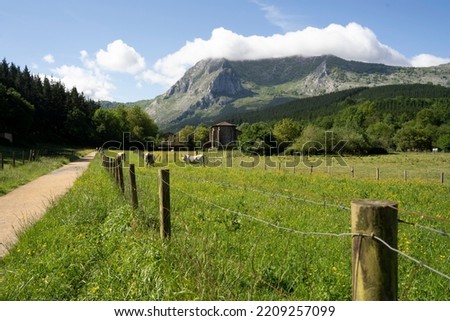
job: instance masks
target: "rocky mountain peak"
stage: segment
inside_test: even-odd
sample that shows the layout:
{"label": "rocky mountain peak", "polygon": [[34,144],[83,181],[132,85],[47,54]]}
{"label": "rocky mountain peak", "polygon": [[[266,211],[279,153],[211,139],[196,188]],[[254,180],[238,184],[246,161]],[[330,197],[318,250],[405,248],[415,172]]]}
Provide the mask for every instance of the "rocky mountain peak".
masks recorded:
{"label": "rocky mountain peak", "polygon": [[187,123],[193,123],[223,120],[224,116],[248,110],[256,110],[298,98],[309,97],[346,89],[360,87],[370,87],[394,84],[430,83],[443,86],[450,87],[450,64],[427,68],[399,67],[345,60],[335,56],[308,57],[294,56],[290,57],[243,61],[233,61],[225,59],[207,59],[200,61],[186,72],[167,92],[151,101],[146,109],[149,113],[162,128],[176,128]]}
{"label": "rocky mountain peak", "polygon": [[199,62],[193,67],[187,71],[183,77],[164,94],[165,99],[178,95],[189,93],[194,98],[198,100],[191,103],[197,106],[202,106],[206,104],[222,101],[221,97],[227,97],[228,101],[233,99],[242,97],[250,94],[250,92],[244,88],[238,75],[236,74],[228,60],[224,59],[207,59]]}

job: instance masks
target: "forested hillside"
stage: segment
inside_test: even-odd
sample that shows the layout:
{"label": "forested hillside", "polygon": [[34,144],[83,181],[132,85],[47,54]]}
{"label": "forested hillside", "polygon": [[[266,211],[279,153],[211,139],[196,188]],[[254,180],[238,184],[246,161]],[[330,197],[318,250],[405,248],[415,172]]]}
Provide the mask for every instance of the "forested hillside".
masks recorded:
{"label": "forested hillside", "polygon": [[333,131],[333,141],[346,140],[346,144],[342,151],[350,153],[360,153],[383,152],[397,150],[413,150],[424,151],[436,148],[450,152],[450,88],[440,86],[416,84],[418,85],[395,85],[372,88],[358,88],[310,98],[300,99],[284,104],[267,108],[261,111],[237,115],[229,120],[239,124],[242,132],[241,139],[255,143],[245,145],[265,151],[275,146],[274,141],[291,141],[288,147],[292,151],[331,150],[330,142],[325,140],[325,131]]}
{"label": "forested hillside", "polygon": [[31,145],[38,143],[44,143],[65,144],[83,146],[98,146],[109,140],[117,140],[122,141],[123,132],[130,132],[135,139],[143,140],[148,136],[157,136],[158,128],[146,113],[138,106],[127,108],[123,106],[118,106],[107,110],[101,109],[98,103],[86,97],[75,88],[67,89],[60,81],[52,81],[46,77],[42,78],[37,75],[32,75],[27,67],[22,69],[13,63],[8,63],[4,58],[0,65],[0,133],[13,133],[13,144]]}

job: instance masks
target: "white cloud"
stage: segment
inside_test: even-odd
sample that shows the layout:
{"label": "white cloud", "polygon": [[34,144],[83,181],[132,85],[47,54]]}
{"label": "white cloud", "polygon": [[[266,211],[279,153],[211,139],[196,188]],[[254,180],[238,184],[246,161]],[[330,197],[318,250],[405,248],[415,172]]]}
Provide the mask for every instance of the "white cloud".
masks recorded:
{"label": "white cloud", "polygon": [[[406,66],[429,66],[450,62],[450,60],[427,54],[422,54],[414,57],[410,60],[394,49],[380,42],[374,32],[356,23],[351,23],[345,26],[332,24],[324,28],[317,28],[309,27],[302,30],[269,36],[244,36],[223,28],[217,28],[213,30],[209,39],[196,38],[192,41],[188,41],[179,50],[159,59],[150,69],[145,70],[146,66],[144,58],[131,47],[126,44],[121,40],[117,40],[107,45],[106,50],[101,49],[91,58],[86,50],[80,52],[81,66],[65,65],[51,70],[69,89],[74,86],[90,98],[98,100],[113,100],[112,93],[116,88],[108,71],[116,71],[130,74],[134,76],[137,88],[142,88],[144,82],[161,86],[163,90],[168,88],[181,78],[187,70],[200,60],[208,58],[225,58],[231,60],[250,60],[291,56],[296,55],[307,56],[316,56],[331,54],[350,60]],[[54,61],[53,56],[47,55],[48,62]]]}
{"label": "white cloud", "polygon": [[442,64],[450,63],[450,58],[443,58],[428,54],[421,54],[412,58],[411,61],[412,66],[417,67],[427,67],[434,66]]}
{"label": "white cloud", "polygon": [[96,53],[95,59],[91,58],[86,50],[80,51],[80,60],[83,66],[65,65],[52,69],[52,71],[67,88],[76,87],[78,91],[95,100],[113,100],[111,92],[117,89],[112,82],[111,77],[104,71],[114,71],[135,74],[145,69],[145,59],[131,47],[126,44],[121,40],[117,40],[107,45],[106,51],[102,49]]}
{"label": "white cloud", "polygon": [[115,87],[110,80],[108,75],[104,74],[94,61],[90,59],[88,53],[84,50],[80,52],[80,59],[83,63],[83,67],[64,65],[60,67],[52,69],[56,77],[69,89],[73,87],[77,88],[78,92],[82,92],[87,96],[95,100],[112,100],[111,91],[115,89]]}
{"label": "white cloud", "polygon": [[48,63],[48,64],[52,64],[55,63],[55,60],[53,55],[49,54],[45,55],[42,59],[44,61]]}
{"label": "white cloud", "polygon": [[133,48],[129,46],[121,40],[119,39],[107,45],[107,49],[106,51],[102,49],[96,53],[96,62],[100,67],[110,71],[122,72],[126,73],[135,74],[145,69],[145,59]]}
{"label": "white cloud", "polygon": [[306,28],[302,30],[269,36],[243,36],[223,28],[217,28],[213,30],[210,38],[206,40],[198,38],[188,42],[179,50],[160,59],[154,65],[152,70],[148,70],[143,73],[143,78],[151,83],[156,83],[166,86],[174,83],[181,78],[186,70],[202,59],[209,58],[224,58],[232,60],[250,60],[267,58],[284,57],[296,55],[309,56],[316,56],[330,54],[346,59],[367,62],[382,63],[390,65],[410,65],[409,60],[397,51],[381,43],[371,30],[356,23],[351,23],[346,26],[331,24],[323,29],[311,27]]}

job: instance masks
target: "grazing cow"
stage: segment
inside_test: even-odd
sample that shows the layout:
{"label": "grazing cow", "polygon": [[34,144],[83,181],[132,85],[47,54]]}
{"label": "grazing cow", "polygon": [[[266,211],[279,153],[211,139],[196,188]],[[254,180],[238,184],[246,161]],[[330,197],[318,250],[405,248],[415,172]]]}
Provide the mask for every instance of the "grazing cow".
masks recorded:
{"label": "grazing cow", "polygon": [[438,148],[432,148],[432,152],[438,152]]}
{"label": "grazing cow", "polygon": [[192,156],[188,155],[184,155],[183,157],[183,161],[188,164],[200,164],[205,165],[205,157],[202,153],[201,155]]}
{"label": "grazing cow", "polygon": [[147,167],[153,165],[155,163],[155,159],[153,154],[148,152],[147,151],[144,155],[144,159],[146,166]]}

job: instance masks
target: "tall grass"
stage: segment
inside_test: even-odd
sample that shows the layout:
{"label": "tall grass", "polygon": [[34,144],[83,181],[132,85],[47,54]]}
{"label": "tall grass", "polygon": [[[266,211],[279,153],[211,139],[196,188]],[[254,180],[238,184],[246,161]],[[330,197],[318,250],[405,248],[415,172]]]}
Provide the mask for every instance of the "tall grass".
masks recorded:
{"label": "tall grass", "polygon": [[0,195],[3,195],[18,187],[31,181],[69,162],[68,157],[41,157],[39,161],[37,162],[26,163],[25,165],[20,165],[17,167],[13,167],[9,165],[2,170],[0,170]]}
{"label": "tall grass", "polygon": [[[350,231],[350,213],[346,208],[354,198],[391,199],[399,202],[400,218],[405,221],[448,231],[450,226],[450,187],[437,183],[419,181],[356,179],[323,175],[296,174],[286,171],[267,171],[244,168],[181,167],[171,163],[172,239],[164,242],[159,239],[158,222],[157,168],[136,168],[140,208],[133,210],[129,204],[129,186],[123,197],[112,179],[96,160],[68,194],[47,213],[45,217],[21,236],[20,241],[0,264],[0,299],[7,300],[283,300],[351,300],[351,238],[326,235],[303,234],[295,232],[345,233]],[[407,224],[399,224],[399,249],[450,275],[450,241],[448,237]],[[399,261],[399,300],[450,300],[450,281],[400,256]],[[129,162],[138,163],[136,156],[130,152]],[[125,182],[128,187],[129,174],[125,168]]]}
{"label": "tall grass", "polygon": [[95,264],[109,256],[110,236],[114,230],[107,230],[106,225],[114,219],[114,213],[130,212],[129,207],[125,205],[123,199],[102,168],[98,164],[89,168],[88,173],[76,181],[73,188],[32,227],[21,233],[19,242],[1,262],[0,283],[0,299],[7,300],[70,300],[78,298],[79,292],[83,290]]}

